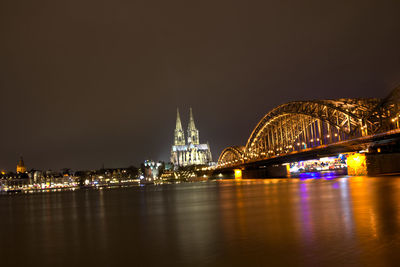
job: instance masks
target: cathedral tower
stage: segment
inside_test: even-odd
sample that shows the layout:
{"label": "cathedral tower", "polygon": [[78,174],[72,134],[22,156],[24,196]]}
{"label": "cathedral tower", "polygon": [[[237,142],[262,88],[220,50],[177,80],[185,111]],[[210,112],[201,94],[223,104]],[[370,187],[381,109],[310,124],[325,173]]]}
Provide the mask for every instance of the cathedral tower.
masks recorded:
{"label": "cathedral tower", "polygon": [[188,144],[192,144],[197,145],[199,144],[199,131],[196,129],[193,116],[192,109],[191,107],[190,110],[190,116],[187,133],[188,137]]}
{"label": "cathedral tower", "polygon": [[174,145],[177,146],[181,145],[185,145],[185,141],[184,132],[182,128],[182,126],[180,118],[179,109],[177,109],[177,114],[176,125],[174,137]]}
{"label": "cathedral tower", "polygon": [[25,173],[26,171],[26,169],[22,156],[21,156],[16,169],[17,173]]}
{"label": "cathedral tower", "polygon": [[186,142],[180,118],[179,110],[177,110],[177,115],[176,126],[174,134],[174,143],[171,148],[171,161],[174,165],[175,168],[188,166],[195,165],[209,165],[212,159],[210,148],[208,144],[200,144],[199,139],[199,132],[196,128],[193,116],[192,110],[190,107],[190,115],[189,122],[187,130],[187,144]]}

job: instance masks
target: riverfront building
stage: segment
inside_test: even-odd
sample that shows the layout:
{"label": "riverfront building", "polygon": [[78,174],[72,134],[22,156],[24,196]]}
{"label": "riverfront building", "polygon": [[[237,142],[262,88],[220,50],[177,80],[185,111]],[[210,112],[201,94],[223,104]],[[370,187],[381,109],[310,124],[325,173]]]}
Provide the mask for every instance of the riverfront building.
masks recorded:
{"label": "riverfront building", "polygon": [[190,107],[190,115],[189,122],[187,130],[187,141],[185,138],[184,132],[182,126],[180,118],[179,110],[177,110],[176,128],[174,134],[174,144],[171,150],[171,162],[176,166],[204,165],[208,164],[212,161],[212,157],[210,149],[209,144],[200,144],[199,136],[199,132],[195,126],[192,110]]}

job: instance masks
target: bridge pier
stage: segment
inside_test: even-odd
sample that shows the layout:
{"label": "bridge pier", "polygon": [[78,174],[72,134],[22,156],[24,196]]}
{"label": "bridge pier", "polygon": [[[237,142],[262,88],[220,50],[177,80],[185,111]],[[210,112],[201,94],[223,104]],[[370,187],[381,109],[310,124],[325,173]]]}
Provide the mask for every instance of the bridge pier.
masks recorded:
{"label": "bridge pier", "polygon": [[285,178],[289,177],[290,173],[287,168],[286,165],[273,165],[269,166],[266,166],[262,168],[258,168],[244,169],[242,172],[242,176],[244,179],[263,178]]}
{"label": "bridge pier", "polygon": [[366,160],[367,174],[368,176],[372,176],[384,174],[396,173],[400,173],[400,153],[375,153],[371,154],[366,154]]}
{"label": "bridge pier", "polygon": [[367,165],[366,154],[362,153],[353,153],[347,157],[347,165],[348,175],[353,176],[365,176],[368,174]]}
{"label": "bridge pier", "polygon": [[372,176],[385,174],[396,173],[400,173],[400,153],[365,153],[367,154],[359,153],[355,153],[348,156],[347,161],[348,175],[353,176]]}

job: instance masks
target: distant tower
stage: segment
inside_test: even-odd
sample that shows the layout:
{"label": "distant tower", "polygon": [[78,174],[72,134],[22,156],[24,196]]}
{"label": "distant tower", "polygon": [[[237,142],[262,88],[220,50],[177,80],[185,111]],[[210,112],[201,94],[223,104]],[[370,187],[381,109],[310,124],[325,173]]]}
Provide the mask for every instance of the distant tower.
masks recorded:
{"label": "distant tower", "polygon": [[26,172],[26,168],[23,160],[23,157],[21,156],[16,169],[17,173],[24,173]]}
{"label": "distant tower", "polygon": [[199,131],[196,129],[193,116],[192,109],[191,107],[190,110],[190,117],[187,131],[188,137],[188,144],[192,144],[197,145],[199,144]]}
{"label": "distant tower", "polygon": [[179,109],[177,109],[177,114],[176,125],[174,137],[174,145],[176,146],[185,145],[185,141],[184,132],[182,128],[182,126],[180,118]]}

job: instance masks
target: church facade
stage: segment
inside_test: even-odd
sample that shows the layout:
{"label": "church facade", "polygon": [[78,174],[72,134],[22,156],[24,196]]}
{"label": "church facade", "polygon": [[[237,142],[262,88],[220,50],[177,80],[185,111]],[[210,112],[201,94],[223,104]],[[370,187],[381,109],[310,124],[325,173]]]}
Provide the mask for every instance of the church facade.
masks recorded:
{"label": "church facade", "polygon": [[209,144],[200,144],[199,135],[199,131],[196,129],[194,121],[192,109],[190,107],[190,115],[189,122],[187,130],[187,139],[185,139],[185,135],[182,126],[179,111],[178,109],[177,112],[176,126],[174,134],[174,143],[171,150],[171,162],[176,166],[205,165],[211,163],[212,157],[210,149]]}

